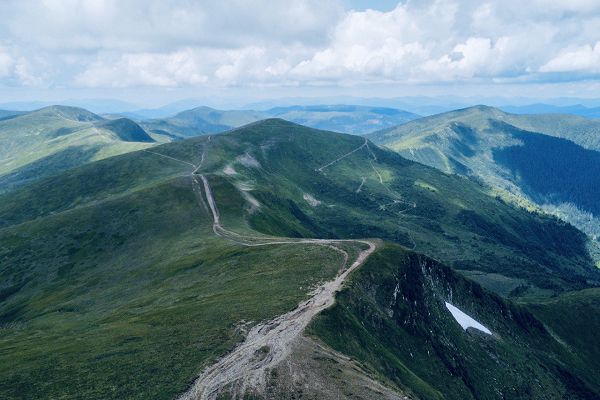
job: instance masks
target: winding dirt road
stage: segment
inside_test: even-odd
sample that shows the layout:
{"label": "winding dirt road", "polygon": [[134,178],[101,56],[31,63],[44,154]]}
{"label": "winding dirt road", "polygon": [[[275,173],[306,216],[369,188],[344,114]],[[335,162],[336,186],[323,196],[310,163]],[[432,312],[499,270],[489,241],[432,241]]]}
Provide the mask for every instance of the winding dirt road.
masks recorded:
{"label": "winding dirt road", "polygon": [[[322,284],[313,291],[309,299],[299,304],[295,309],[272,320],[254,326],[241,344],[214,364],[205,369],[187,392],[180,396],[178,400],[209,400],[216,399],[220,391],[224,389],[241,396],[248,390],[261,392],[265,387],[266,373],[289,355],[292,342],[300,336],[313,317],[334,303],[336,293],[340,290],[348,275],[362,264],[377,248],[376,242],[372,240],[297,239],[293,238],[243,235],[224,228],[221,224],[219,211],[208,180],[205,175],[198,172],[202,166],[205,156],[203,151],[201,162],[197,165],[152,151],[146,151],[194,167],[190,174],[194,192],[199,195],[203,191],[213,218],[213,231],[217,235],[244,246],[259,246],[291,244],[300,245],[312,244],[326,246],[344,254],[344,264],[335,279]],[[367,245],[367,249],[361,251],[351,265],[346,268],[349,256],[347,252],[334,245],[349,242]],[[341,159],[364,147],[365,143],[357,149],[341,157]]]}
{"label": "winding dirt road", "polygon": [[[242,344],[214,364],[208,367],[197,379],[190,390],[178,399],[182,400],[203,400],[214,399],[222,388],[227,388],[235,393],[242,394],[248,389],[261,391],[265,386],[265,373],[287,357],[292,343],[302,333],[313,317],[333,304],[336,292],[341,288],[348,274],[360,266],[376,250],[376,242],[367,240],[290,239],[282,238],[273,240],[260,237],[245,236],[229,231],[221,226],[218,210],[207,177],[199,175],[203,183],[205,195],[213,216],[213,229],[216,234],[246,246],[257,246],[287,244],[310,244],[325,245],[329,247],[336,243],[351,242],[366,244],[368,248],[360,252],[350,267],[343,269],[334,280],[324,283],[312,292],[309,299],[299,304],[297,308],[270,321],[253,327]],[[345,251],[333,246],[337,250],[345,254],[345,261],[349,257]]]}

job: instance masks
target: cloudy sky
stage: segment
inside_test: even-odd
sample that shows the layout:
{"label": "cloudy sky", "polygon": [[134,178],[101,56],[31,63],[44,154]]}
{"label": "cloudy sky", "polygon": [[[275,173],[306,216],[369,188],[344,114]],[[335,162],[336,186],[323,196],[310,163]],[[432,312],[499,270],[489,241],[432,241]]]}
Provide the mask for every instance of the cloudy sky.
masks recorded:
{"label": "cloudy sky", "polygon": [[118,98],[145,103],[202,95],[233,98],[336,95],[374,96],[431,95],[519,95],[600,97],[600,0],[514,0],[492,1],[448,0],[386,1],[336,0],[223,0],[217,1],[163,0],[4,0],[0,2],[0,101],[79,97]]}

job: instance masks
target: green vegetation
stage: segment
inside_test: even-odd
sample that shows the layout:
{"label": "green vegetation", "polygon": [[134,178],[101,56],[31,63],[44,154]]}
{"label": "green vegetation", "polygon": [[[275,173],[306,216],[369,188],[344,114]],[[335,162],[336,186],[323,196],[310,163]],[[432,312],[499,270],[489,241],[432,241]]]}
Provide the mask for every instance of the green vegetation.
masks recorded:
{"label": "green vegetation", "polygon": [[595,382],[597,386],[600,381],[599,373],[600,369],[600,348],[597,338],[597,333],[600,329],[600,288],[595,288],[566,293],[559,296],[542,300],[537,302],[525,304],[544,324],[553,337],[557,340],[575,361],[570,364],[572,374],[585,377],[591,382]]}
{"label": "green vegetation", "polygon": [[[513,180],[518,182],[528,196],[541,204],[548,198],[552,198],[555,203],[572,203],[596,216],[600,216],[600,205],[598,201],[600,197],[600,152],[585,149],[566,140],[553,138],[543,135],[513,129],[511,133],[513,138],[521,141],[522,145],[493,150],[494,161],[509,171]],[[510,127],[501,127],[508,131]]]}
{"label": "green vegetation", "polygon": [[[325,247],[306,245],[300,247],[291,245],[255,248],[241,248],[214,236],[211,229],[212,217],[199,205],[191,190],[188,178],[175,178],[149,187],[4,229],[0,233],[3,286],[0,320],[2,331],[1,348],[11,350],[0,353],[0,396],[11,398],[174,398],[203,367],[231,349],[242,337],[243,321],[256,322],[272,318],[293,308],[317,282],[331,278],[342,264],[342,255]],[[237,215],[240,211],[221,203],[222,213]],[[214,186],[223,192],[226,181]],[[229,199],[236,206],[242,199]]]}
{"label": "green vegetation", "polygon": [[[283,236],[333,238],[381,238],[391,241],[352,277],[352,284],[338,296],[338,304],[317,320],[311,331],[332,346],[371,366],[381,376],[425,397],[490,394],[495,387],[508,395],[547,397],[570,394],[583,399],[594,387],[594,372],[578,374],[588,361],[561,353],[562,349],[530,314],[442,266],[446,264],[469,274],[487,277],[491,289],[521,299],[587,288],[597,282],[599,273],[587,255],[585,235],[557,219],[513,207],[487,194],[487,189],[461,177],[447,175],[370,144],[359,137],[315,130],[275,119],[246,126],[226,134],[178,141],[81,165],[0,194],[0,349],[0,398],[172,398],[186,388],[201,369],[237,345],[247,328],[293,309],[318,282],[332,278],[343,264],[341,253],[320,245],[239,246],[213,234],[212,217],[201,193],[192,190],[190,173],[202,162],[200,170],[211,183],[223,225],[237,232]],[[503,340],[484,341],[461,330],[442,307],[441,299],[449,299],[491,328]],[[387,306],[398,281],[403,284],[396,304]],[[427,372],[429,352],[443,373]],[[494,372],[500,382],[516,382],[513,388],[502,388],[491,380]],[[576,367],[573,373],[557,364],[555,356]],[[435,262],[402,248],[398,244],[439,259]],[[358,247],[350,243],[343,245],[350,255],[357,255]],[[508,290],[498,277],[520,284]],[[399,323],[414,320],[412,329]],[[492,365],[494,355],[505,363]],[[440,285],[427,287],[430,277]]]}
{"label": "green vegetation", "polygon": [[25,113],[21,111],[2,110],[0,110],[0,120],[4,119],[8,119],[13,117]]}
{"label": "green vegetation", "polygon": [[[442,174],[435,170],[406,160],[391,152],[371,146],[362,148],[340,162],[333,164],[319,172],[318,168],[361,146],[365,142],[361,138],[345,135],[324,135],[320,132],[277,120],[251,126],[225,136],[215,137],[216,142],[225,144],[231,154],[252,154],[261,168],[248,168],[238,162],[231,164],[240,175],[232,175],[229,179],[250,181],[256,189],[250,193],[270,212],[252,213],[249,220],[254,228],[276,235],[309,235],[317,237],[343,237],[347,238],[376,237],[396,242],[432,256],[458,269],[496,273],[528,281],[532,286],[555,291],[586,286],[598,280],[597,272],[587,254],[585,236],[573,228],[553,218],[515,208],[488,195],[486,189],[463,178]],[[315,207],[303,198],[307,193],[322,203]],[[425,182],[438,190],[436,192],[414,184],[418,181]],[[360,192],[356,192],[364,176],[365,181]]]}
{"label": "green vegetation", "polygon": [[[571,354],[548,333],[542,324],[523,308],[506,302],[434,261],[423,256],[404,251],[396,246],[389,245],[371,257],[363,267],[354,274],[346,288],[338,295],[336,304],[319,315],[310,326],[309,333],[319,338],[336,350],[355,358],[374,370],[382,379],[387,378],[421,398],[469,399],[486,398],[528,399],[537,398],[594,398],[600,389],[596,356],[593,362],[588,362],[586,354],[583,358],[591,369],[585,372],[576,369],[585,350]],[[466,312],[492,331],[492,337],[472,329],[464,331],[453,318],[444,305],[446,300]],[[579,335],[575,330],[583,327],[581,323],[569,329],[571,336],[580,338],[582,344],[594,344],[593,330]],[[598,304],[590,305],[587,311],[597,310]],[[558,315],[552,309],[550,316]],[[585,315],[579,309],[578,316]]]}
{"label": "green vegetation", "polygon": [[512,115],[490,107],[478,106],[424,118],[393,128],[374,133],[368,136],[377,143],[387,146],[408,158],[434,167],[448,173],[455,173],[470,176],[488,185],[503,197],[522,206],[533,204],[573,224],[591,236],[600,235],[600,208],[598,204],[600,181],[600,144],[597,133],[600,128],[600,122],[579,117],[559,115]]}
{"label": "green vegetation", "polygon": [[60,106],[54,106],[0,120],[0,191],[5,191],[43,177],[55,174],[67,169],[92,161],[152,146],[154,140],[132,121],[124,119],[109,121],[84,109]]}
{"label": "green vegetation", "polygon": [[154,140],[136,123],[126,118],[115,119],[109,120],[98,125],[116,134],[119,139],[130,142],[153,142]]}

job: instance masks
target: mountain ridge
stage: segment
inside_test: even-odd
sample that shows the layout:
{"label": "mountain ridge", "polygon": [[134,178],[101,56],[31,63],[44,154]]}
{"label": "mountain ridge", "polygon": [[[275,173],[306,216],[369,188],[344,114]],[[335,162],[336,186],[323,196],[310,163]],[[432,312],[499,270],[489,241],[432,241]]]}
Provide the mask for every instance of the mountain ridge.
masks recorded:
{"label": "mountain ridge", "polygon": [[[385,145],[406,157],[440,169],[448,173],[457,173],[475,178],[496,189],[501,194],[526,207],[534,206],[559,215],[594,237],[600,234],[598,228],[600,211],[597,207],[595,189],[598,185],[600,155],[595,144],[600,136],[600,123],[572,116],[562,125],[553,124],[556,118],[567,118],[555,115],[524,116],[508,114],[492,107],[478,106],[424,118],[389,130],[377,132],[367,136],[379,144]],[[547,126],[552,126],[551,132],[542,131]],[[532,127],[541,129],[533,132]]]}
{"label": "mountain ridge", "polygon": [[[539,321],[526,308],[512,304],[510,296],[526,302],[592,287],[598,275],[586,254],[584,234],[554,218],[516,208],[490,195],[486,188],[459,176],[452,176],[404,158],[361,137],[311,129],[280,119],[267,119],[218,135],[205,135],[95,161],[42,178],[0,196],[0,270],[4,283],[0,305],[1,341],[12,351],[0,354],[0,393],[7,396],[91,398],[173,398],[184,393],[201,371],[217,370],[219,395],[288,396],[301,393],[326,400],[348,395],[348,377],[367,386],[351,386],[363,398],[372,398],[386,388],[386,398],[470,398],[499,391],[517,397],[570,396],[583,399],[598,392],[596,371],[585,368],[591,361],[568,354],[543,326],[547,311]],[[232,377],[218,363],[243,347],[252,331],[277,335],[285,316],[314,297],[314,289],[339,277],[364,249],[357,240],[383,237],[382,245],[349,278],[331,307],[314,319],[305,335],[285,348],[285,362],[271,367],[268,360],[278,354],[277,340],[254,351],[251,365],[269,365],[269,371],[254,381],[251,370]],[[462,329],[443,305],[450,302],[487,325],[495,336],[490,338]],[[464,270],[480,272],[479,284],[462,276]],[[381,357],[379,361],[356,350],[362,347]],[[424,365],[440,366],[434,371],[424,372]],[[565,344],[582,338],[559,337]],[[508,293],[503,299],[489,291]]]}
{"label": "mountain ridge", "polygon": [[155,141],[136,123],[128,119],[114,120],[107,120],[93,113],[81,108],[54,105],[0,120],[0,185],[4,191],[32,180],[95,160],[153,145]]}

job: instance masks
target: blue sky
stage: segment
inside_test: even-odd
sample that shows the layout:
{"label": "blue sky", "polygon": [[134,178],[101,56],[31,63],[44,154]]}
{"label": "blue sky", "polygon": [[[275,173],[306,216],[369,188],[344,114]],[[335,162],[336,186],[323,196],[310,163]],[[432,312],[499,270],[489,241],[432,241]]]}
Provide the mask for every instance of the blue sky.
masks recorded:
{"label": "blue sky", "polygon": [[516,0],[494,1],[449,0],[387,1],[342,0],[250,1],[244,0],[202,1],[176,0],[5,0],[0,3],[0,101],[57,100],[68,98],[115,98],[147,105],[163,103],[189,97],[220,98],[239,103],[255,98],[340,96],[391,97],[414,95],[569,97],[600,97],[600,2],[596,0]]}

